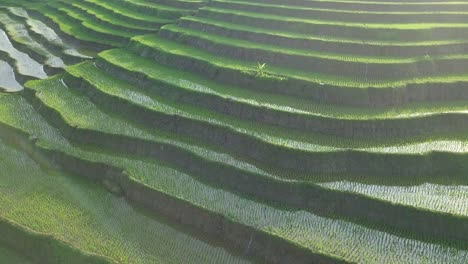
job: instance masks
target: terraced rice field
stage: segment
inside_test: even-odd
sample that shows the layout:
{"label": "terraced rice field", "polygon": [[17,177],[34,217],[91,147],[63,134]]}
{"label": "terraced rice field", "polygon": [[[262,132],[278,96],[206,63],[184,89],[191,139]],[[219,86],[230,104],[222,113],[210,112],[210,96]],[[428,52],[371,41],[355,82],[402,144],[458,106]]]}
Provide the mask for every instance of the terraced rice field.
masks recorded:
{"label": "terraced rice field", "polygon": [[468,1],[399,0],[75,0],[0,0],[0,263],[456,263],[468,262]]}

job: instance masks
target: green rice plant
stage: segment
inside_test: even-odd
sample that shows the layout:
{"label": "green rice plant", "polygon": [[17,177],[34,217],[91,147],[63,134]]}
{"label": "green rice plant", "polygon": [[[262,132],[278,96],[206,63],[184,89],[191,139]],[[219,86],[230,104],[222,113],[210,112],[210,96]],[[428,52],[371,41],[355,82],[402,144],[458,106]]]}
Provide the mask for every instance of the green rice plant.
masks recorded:
{"label": "green rice plant", "polygon": [[0,181],[0,200],[1,216],[39,232],[50,234],[57,238],[65,241],[82,250],[108,256],[121,263],[226,263],[242,263],[247,262],[231,255],[223,249],[211,245],[171,226],[157,218],[151,217],[146,213],[134,208],[123,199],[110,194],[100,187],[78,178],[65,175],[63,173],[45,172],[27,155],[0,142],[0,149],[6,158],[0,161],[1,174]]}
{"label": "green rice plant", "polygon": [[113,15],[111,12],[103,12],[102,9],[96,9],[94,5],[89,5],[85,3],[76,3],[71,3],[73,7],[81,10],[95,17],[95,21],[102,24],[106,24],[117,29],[118,29],[134,33],[135,35],[142,34],[147,34],[155,31],[158,29],[155,27],[147,27],[135,24],[122,19],[118,16]]}
{"label": "green rice plant", "polygon": [[[419,29],[448,28],[464,28],[468,27],[468,24],[459,22],[455,23],[383,23],[379,21],[372,23],[334,21],[305,18],[300,18],[283,16],[271,14],[249,12],[247,11],[235,10],[212,7],[204,7],[200,9],[207,12],[218,13],[225,15],[235,15],[241,17],[253,17],[260,20],[262,19],[274,21],[277,20],[283,22],[285,27],[294,32],[294,27],[299,28],[303,26],[298,24],[307,24],[309,27],[315,25],[330,25],[341,26],[350,28],[354,27],[358,28],[377,29],[396,29],[401,30],[410,29],[414,30]],[[295,26],[294,23],[298,23]]]}
{"label": "green rice plant", "polygon": [[[24,97],[0,95],[0,125],[12,126],[30,135],[31,145],[45,155],[55,152],[84,164],[93,161],[117,168],[136,185],[177,200],[188,208],[201,208],[208,218],[221,216],[270,239],[279,238],[286,245],[346,262],[371,263],[468,263],[468,251],[456,241],[447,241],[443,235],[425,236],[399,226],[386,228],[382,222],[347,215],[336,208],[319,215],[303,210],[307,201],[301,201],[293,208],[269,204],[271,198],[249,197],[246,189],[238,189],[211,177],[224,177],[223,173],[206,176],[192,175],[197,169],[189,169],[169,158],[166,163],[146,157],[133,148],[143,142],[162,147],[150,150],[166,154],[164,147],[175,148],[194,157],[194,161],[208,166],[227,165],[224,169],[238,172],[245,185],[245,175],[276,189],[276,196],[297,182],[298,200],[302,199],[300,191],[312,186],[326,193],[376,203],[376,215],[378,206],[407,209],[411,213],[464,220],[468,215],[466,177],[430,174],[442,159],[450,172],[465,169],[464,160],[468,152],[468,137],[462,127],[455,128],[453,132],[383,137],[370,139],[366,135],[341,137],[257,122],[242,115],[261,113],[290,114],[283,122],[296,118],[327,118],[335,123],[368,121],[401,122],[415,127],[416,120],[452,114],[463,118],[467,109],[465,101],[412,103],[398,108],[389,107],[376,109],[314,103],[307,99],[271,93],[267,90],[251,90],[220,83],[231,75],[249,81],[247,87],[270,84],[290,90],[289,84],[301,83],[304,93],[318,85],[343,90],[361,90],[356,95],[368,95],[378,88],[403,94],[409,84],[432,84],[462,84],[468,81],[468,75],[454,71],[423,74],[419,77],[387,79],[380,76],[359,77],[281,66],[281,56],[298,56],[305,60],[323,60],[368,65],[399,64],[410,67],[419,62],[457,62],[468,58],[465,54],[397,56],[374,56],[297,49],[227,37],[196,28],[215,26],[229,31],[287,40],[317,40],[345,46],[349,44],[392,46],[444,49],[444,45],[468,43],[463,37],[455,38],[455,32],[465,32],[468,23],[386,23],[382,21],[351,22],[344,19],[323,19],[277,14],[282,9],[349,14],[353,11],[278,5],[278,1],[217,1],[195,13],[189,0],[166,1],[130,0],[113,1],[97,0],[59,0],[29,6],[52,20],[66,34],[87,43],[118,47],[126,46],[131,37],[129,48],[110,50],[99,54],[98,60],[67,67],[66,73],[46,80],[27,82]],[[28,146],[7,141],[4,131],[0,131],[0,216],[67,242],[78,249],[108,256],[120,263],[250,263],[250,242],[241,256],[233,255],[228,248],[219,247],[198,233],[188,233],[141,209],[134,208],[123,198],[110,193],[103,188],[120,191],[112,180],[106,179],[101,186],[60,171],[46,170],[36,155],[27,155]],[[18,74],[35,62],[15,49],[9,40],[47,58],[50,46],[33,41],[37,35],[56,46],[65,45],[42,21],[30,18],[23,9],[0,9],[0,21],[7,32],[3,41],[0,33],[0,49],[9,54]],[[327,156],[331,165],[318,175],[295,169],[291,164],[303,157],[319,158]],[[406,5],[410,8],[424,3],[401,3],[329,0],[302,2],[306,5],[326,3],[338,6]],[[402,176],[386,180],[380,175],[346,175],[346,166],[358,156],[362,171],[401,172]],[[210,107],[182,100],[191,97],[217,98],[218,107],[239,106],[239,115],[229,115]],[[153,31],[185,14],[197,14],[181,19],[179,24],[164,27],[159,35],[136,36],[138,31]],[[0,244],[0,262],[22,262],[21,258]],[[235,57],[233,52],[257,50],[260,55],[248,59]],[[447,39],[424,34],[449,29]],[[231,56],[219,56],[210,47],[229,49]],[[86,137],[75,138],[79,134],[110,139],[104,143]],[[396,18],[425,12],[395,12]],[[358,17],[370,17],[377,12],[363,10]],[[464,3],[438,3],[443,9]],[[415,32],[408,42],[403,41],[408,32]],[[128,153],[117,148],[113,144],[128,148]],[[230,8],[244,4],[250,8]],[[136,119],[142,113],[148,120]],[[414,172],[413,179],[403,179]],[[231,144],[220,144],[223,139]]]}
{"label": "green rice plant", "polygon": [[138,12],[145,13],[149,15],[152,15],[168,19],[175,19],[184,15],[190,14],[190,10],[174,7],[168,5],[164,5],[159,3],[150,2],[143,0],[122,0],[122,4],[128,9]]}
{"label": "green rice plant", "polygon": [[377,56],[361,55],[330,53],[322,51],[315,51],[312,49],[297,49],[285,47],[279,47],[275,45],[271,45],[225,37],[211,33],[202,32],[201,31],[169,24],[163,27],[163,30],[180,35],[203,40],[213,44],[214,45],[221,45],[224,47],[231,47],[244,50],[258,50],[274,54],[289,55],[294,55],[304,57],[310,60],[315,59],[321,59],[336,60],[342,62],[368,63],[377,65],[394,64],[398,63],[404,66],[406,66],[412,63],[430,60],[457,59],[465,58],[464,54],[453,54],[442,56],[435,56],[433,57],[426,54],[422,56],[407,56],[403,57],[391,56]]}
{"label": "green rice plant", "polygon": [[425,40],[403,41],[398,39],[386,40],[366,40],[350,37],[345,37],[333,35],[330,36],[326,35],[309,34],[286,31],[279,29],[268,29],[256,27],[249,25],[231,23],[227,21],[218,19],[196,16],[188,16],[186,17],[182,17],[180,20],[187,23],[194,22],[206,25],[213,25],[224,28],[226,30],[234,30],[267,35],[283,37],[292,39],[311,40],[317,40],[329,42],[360,44],[368,44],[384,46],[387,45],[393,45],[401,47],[418,46],[429,46],[453,44],[466,44],[468,40],[466,39],[457,39]]}
{"label": "green rice plant", "polygon": [[[120,121],[114,117],[108,116],[105,118],[98,118],[106,114],[96,110],[91,110],[91,105],[84,100],[82,102],[79,96],[73,96],[64,90],[53,96],[57,99],[53,100],[62,100],[67,97],[71,96],[75,98],[67,102],[60,103],[61,106],[57,108],[63,114],[66,119],[70,120],[72,127],[77,125],[80,127],[98,131],[102,131],[102,133],[117,134],[124,132],[124,135],[128,135],[132,137],[143,138],[147,138],[153,140],[161,141],[161,138],[154,137],[156,134],[161,134],[155,131],[152,133],[153,137],[147,137],[143,134],[132,134],[136,132],[140,131],[134,127],[132,128],[129,123],[127,123]],[[41,92],[41,96],[48,93],[45,89],[50,89],[55,85],[64,85],[59,82],[55,84],[51,81],[43,81],[41,82],[35,82],[37,88],[41,87]],[[81,105],[80,110],[81,114],[71,112],[67,113],[72,109],[67,109],[75,104]],[[150,101],[148,97],[140,96],[135,97],[144,101],[146,105],[151,105]],[[71,116],[75,115],[79,117],[84,117],[92,123],[86,125],[76,117]],[[170,144],[176,143],[178,147],[183,145],[175,141],[175,135],[172,135]],[[127,87],[123,93],[132,94],[134,93],[131,88]],[[46,103],[52,102],[50,96],[43,97]],[[118,86],[115,81],[111,89],[116,89]],[[95,72],[99,77],[99,72],[94,70],[89,72]],[[104,87],[104,79],[101,79],[102,87]],[[93,111],[91,115],[88,111],[90,110]],[[189,151],[194,151],[193,146]],[[206,157],[206,153],[202,153],[203,156]],[[110,129],[113,125],[115,129]],[[222,162],[226,162],[223,158]],[[39,83],[42,86],[37,86]],[[118,127],[122,124],[121,128]],[[62,89],[58,89],[59,92]],[[106,125],[109,128],[105,128]],[[142,178],[136,178],[140,180]]]}
{"label": "green rice plant", "polygon": [[135,23],[139,23],[143,26],[152,26],[170,23],[174,20],[159,17],[132,10],[121,4],[124,2],[115,2],[115,1],[111,3],[107,1],[97,0],[89,0],[85,2],[90,5],[93,5],[103,10],[108,10],[108,12],[112,11],[112,13],[119,15],[122,19],[135,21]]}
{"label": "green rice plant", "polygon": [[[249,135],[256,135],[264,140],[270,140],[270,144],[283,144],[293,146],[292,139],[287,135],[287,131],[276,130],[274,135],[268,127],[257,124],[255,125],[222,116],[215,113],[210,113],[181,105],[175,104],[160,97],[150,96],[139,90],[134,88],[129,83],[121,82],[108,76],[96,69],[89,63],[70,68],[67,70],[78,77],[84,78],[92,83],[96,89],[113,96],[119,97],[125,100],[136,103],[143,109],[148,108],[154,110],[156,115],[157,112],[162,112],[167,114],[183,116],[189,118],[219,125],[228,126],[233,130],[244,131],[249,131]],[[315,148],[308,148],[309,151],[326,151],[325,147],[317,147]],[[390,146],[384,149],[386,153],[391,148],[395,148],[397,153],[401,146]],[[295,139],[302,138],[298,133],[294,133]],[[310,136],[309,132],[309,138],[311,142],[314,142]],[[441,149],[446,145],[441,143]],[[314,139],[320,140],[319,136]],[[271,136],[267,135],[271,132]],[[435,142],[432,146],[436,146]],[[362,148],[367,150],[367,147]],[[244,130],[239,130],[241,128]]]}
{"label": "green rice plant", "polygon": [[[250,75],[255,75],[256,72],[251,70],[257,66],[251,62],[230,58],[221,58],[210,53],[190,46],[177,43],[155,35],[146,35],[132,38],[131,50],[140,53],[144,51],[148,55],[151,51],[153,56],[158,56],[158,63],[165,63],[161,60],[165,58],[168,62],[175,58],[183,58],[187,60],[192,60],[196,63],[205,64],[209,65],[210,69],[232,71],[242,74],[247,73],[246,79]],[[344,77],[337,75],[329,75],[288,68],[273,66],[269,66],[268,69],[264,69],[265,74],[282,77],[277,81],[283,81],[287,79],[304,81],[312,86],[315,85],[331,85],[345,88],[346,87],[355,89],[360,88],[389,88],[396,89],[403,88],[410,84],[440,83],[441,84],[449,83],[464,82],[468,80],[468,76],[461,74],[457,74],[445,75],[441,73],[439,76],[426,76],[411,78],[387,80],[370,79],[368,83],[358,78]],[[281,85],[287,85],[285,81]]]}
{"label": "green rice plant", "polygon": [[360,183],[356,182],[341,181],[339,182],[334,182],[320,183],[319,185],[332,189],[337,190],[362,194],[379,199],[385,200],[393,203],[397,203],[435,211],[439,211],[456,215],[468,216],[468,186],[460,185],[443,185],[427,183],[415,186],[396,186],[374,185]]}
{"label": "green rice plant", "polygon": [[222,98],[229,98],[229,100],[241,104],[245,104],[261,108],[265,107],[274,111],[288,112],[292,114],[330,117],[339,120],[361,120],[410,118],[412,116],[422,116],[435,115],[440,112],[449,113],[463,112],[467,109],[465,101],[415,103],[402,106],[397,108],[393,107],[370,108],[366,107],[352,107],[319,103],[299,98],[293,98],[276,94],[258,92],[253,90],[244,89],[234,86],[214,82],[198,75],[192,74],[172,68],[165,67],[150,60],[136,55],[125,50],[109,50],[99,54],[99,57],[104,63],[124,69],[130,74],[143,74],[149,79],[154,80],[155,85],[163,83],[179,90],[187,90],[188,94],[195,93]]}
{"label": "green rice plant", "polygon": [[339,256],[351,261],[373,263],[376,259],[380,263],[390,263],[411,261],[424,263],[424,259],[428,257],[430,263],[447,257],[456,263],[463,263],[468,257],[468,252],[450,249],[414,241],[365,228],[339,220],[323,218],[301,211],[278,210],[271,207],[250,201],[244,198],[238,197],[221,190],[203,188],[190,177],[165,172],[165,180],[153,177],[144,179],[145,184],[170,191],[171,194],[220,212],[232,218],[278,236],[292,241],[306,247]]}
{"label": "green rice plant", "polygon": [[[264,68],[259,67],[263,65],[257,61],[265,57],[267,59],[263,63],[279,67],[314,73],[351,77],[362,83],[369,83],[373,81],[384,80],[406,79],[416,77],[425,77],[433,75],[456,74],[457,70],[452,67],[437,66],[451,63],[462,65],[468,62],[468,56],[461,54],[444,54],[433,56],[418,54],[412,56],[400,57],[358,55],[346,54],[344,50],[340,53],[328,53],[321,51],[322,47],[318,47],[319,51],[281,47],[271,45],[255,43],[251,41],[239,40],[234,37],[225,37],[210,33],[206,33],[202,31],[182,28],[178,26],[170,25],[163,27],[160,33],[161,37],[180,43],[188,44],[191,48],[195,48],[213,55],[233,58],[247,62],[257,62],[254,72],[257,77],[269,77]],[[423,69],[430,68],[435,69],[422,73],[416,69],[419,68]]]}
{"label": "green rice plant", "polygon": [[[258,130],[261,126],[260,124],[250,125],[247,126],[233,119],[225,122],[233,125],[233,130],[242,127],[250,131],[249,135],[256,135],[253,131],[257,130],[259,132],[258,136],[265,140],[271,139],[271,144],[283,145],[310,151],[333,151],[333,148],[354,148],[371,152],[392,153],[404,152],[407,153],[421,153],[433,150],[461,152],[465,152],[467,148],[464,140],[453,140],[442,137],[437,139],[429,140],[427,138],[415,140],[405,139],[397,139],[393,141],[388,138],[383,142],[378,140],[374,142],[367,138],[362,141],[355,138],[352,139],[340,137],[325,136],[311,133],[310,132],[306,135],[296,132],[298,131],[283,130],[279,128],[274,129],[265,127],[265,129]],[[123,51],[117,50],[99,55],[106,58],[114,63],[118,63],[130,69],[141,69],[148,73],[152,70],[160,79],[164,68],[159,68],[153,63],[151,69],[141,60],[134,60],[133,57],[127,57]],[[204,113],[200,111],[186,110],[191,116],[195,116],[194,113]],[[211,113],[209,119],[213,120],[218,115],[215,113]],[[116,59],[111,57],[118,53],[119,63]],[[183,84],[187,83],[188,79],[186,77]],[[158,102],[165,101],[158,98]],[[134,89],[129,87],[124,90]],[[202,88],[199,84],[196,88]],[[267,134],[273,135],[277,136],[271,137]],[[298,143],[300,139],[302,142]]]}
{"label": "green rice plant", "polygon": [[[428,138],[414,141],[388,142],[376,141],[374,146],[370,140],[361,141],[354,139],[341,138],[309,133],[294,132],[279,128],[273,128],[268,126],[242,121],[214,113],[178,104],[156,96],[147,94],[144,92],[134,88],[132,85],[104,75],[91,64],[88,63],[68,69],[69,72],[75,73],[79,77],[87,79],[99,89],[110,95],[134,102],[144,108],[152,109],[157,112],[163,112],[167,114],[183,116],[195,120],[225,126],[238,133],[246,133],[270,144],[275,145],[284,146],[291,149],[299,149],[312,152],[316,152],[339,151],[343,149],[352,147],[361,150],[378,153],[421,153],[433,150],[456,152],[466,152],[468,148],[467,143],[463,140],[454,140],[440,139],[432,141],[427,141]],[[106,122],[101,120],[99,123]]]}
{"label": "green rice plant", "polygon": [[[370,229],[338,219],[330,219],[321,217],[302,211],[293,211],[274,208],[199,182],[191,177],[176,170],[150,162],[114,156],[110,153],[94,154],[86,154],[90,152],[81,152],[80,156],[90,158],[94,160],[118,165],[125,168],[130,175],[151,187],[188,202],[228,216],[232,219],[313,250],[335,255],[350,261],[371,263],[376,262],[382,263],[409,262],[432,263],[446,260],[452,263],[463,263],[467,260],[468,252],[444,246],[417,241]],[[114,207],[107,205],[108,210],[96,208],[100,203],[90,201],[96,212],[121,212]],[[34,208],[40,206],[41,195],[27,201],[35,201]],[[71,181],[66,177],[59,180],[54,178],[54,186],[60,185],[62,181]],[[84,187],[87,193],[97,193],[96,188]],[[48,207],[55,204],[53,199],[48,198]],[[73,220],[81,219],[80,214],[74,214]],[[67,214],[74,213],[77,209],[67,210]],[[54,208],[56,212],[63,212],[60,208]],[[127,218],[113,217],[109,219],[129,219]],[[70,199],[61,198],[60,201],[66,201]],[[33,188],[40,185],[27,185]],[[131,227],[142,226],[140,223]],[[69,188],[75,185],[68,183]],[[80,202],[85,199],[79,197]],[[132,227],[132,232],[136,231]]]}
{"label": "green rice plant", "polygon": [[[69,89],[63,90],[63,82],[56,78],[42,83],[30,84],[33,87],[41,88],[41,95],[47,94],[43,102],[51,106],[60,111],[59,113],[73,126],[101,131],[105,133],[119,134],[136,138],[145,139],[172,145],[185,149],[213,162],[218,162],[254,172],[262,172],[262,170],[254,165],[234,156],[214,148],[208,148],[197,141],[177,136],[173,133],[156,130],[149,131],[145,129],[139,128],[116,116],[111,116],[99,110],[96,106],[92,104],[83,96],[76,97],[76,93],[71,95]],[[55,91],[62,91],[71,101],[66,101],[60,94],[51,95],[46,92],[46,87],[53,89],[60,89]],[[31,116],[34,113],[28,112]],[[93,112],[93,115],[88,114]]]}
{"label": "green rice plant", "polygon": [[[322,7],[286,5],[278,3],[266,3],[263,1],[258,2],[215,0],[215,5],[225,9],[240,10],[287,16],[302,17],[302,18],[323,12],[329,16],[331,16],[335,19],[346,20],[347,16],[342,19],[339,15],[356,14],[362,16],[370,15],[369,19],[371,23],[375,18],[375,16],[382,15],[387,18],[394,18],[391,21],[383,20],[389,23],[395,21],[401,22],[409,19],[405,16],[413,16],[417,19],[419,15],[432,15],[436,18],[442,15],[449,17],[452,15],[462,15],[466,14],[466,4],[462,2],[447,2],[439,3],[435,2],[427,3],[426,7],[431,7],[435,10],[420,11],[422,10],[412,10],[411,7],[421,7],[421,3],[410,2],[406,3],[400,2],[370,2],[383,9],[387,6],[399,6],[408,9],[403,11],[394,11],[390,12],[369,10],[364,10],[350,6],[347,8],[339,8],[335,9]],[[436,9],[445,6],[457,6],[462,10],[456,11],[443,11]],[[359,1],[330,1],[336,4],[364,4]],[[361,8],[366,7],[361,5]]]}
{"label": "green rice plant", "polygon": [[15,251],[9,248],[5,247],[3,247],[0,243],[0,262],[3,263],[9,263],[28,264],[33,264],[33,262],[32,262],[20,255]]}

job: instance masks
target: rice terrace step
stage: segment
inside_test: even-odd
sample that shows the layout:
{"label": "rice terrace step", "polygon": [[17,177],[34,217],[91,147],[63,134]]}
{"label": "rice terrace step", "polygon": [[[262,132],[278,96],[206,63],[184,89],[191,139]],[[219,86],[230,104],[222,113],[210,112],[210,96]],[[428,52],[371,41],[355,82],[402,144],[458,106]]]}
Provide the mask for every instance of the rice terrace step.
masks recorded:
{"label": "rice terrace step", "polygon": [[137,263],[285,263],[468,264],[468,0],[21,0],[0,0],[0,263]]}

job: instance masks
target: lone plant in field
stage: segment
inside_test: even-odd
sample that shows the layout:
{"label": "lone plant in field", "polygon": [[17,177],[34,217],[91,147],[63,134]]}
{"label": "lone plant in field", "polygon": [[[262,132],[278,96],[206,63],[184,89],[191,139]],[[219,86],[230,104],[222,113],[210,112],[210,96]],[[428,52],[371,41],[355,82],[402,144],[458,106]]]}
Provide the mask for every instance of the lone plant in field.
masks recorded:
{"label": "lone plant in field", "polygon": [[266,75],[265,70],[265,69],[267,65],[268,64],[264,63],[257,62],[256,72],[257,76],[264,77]]}
{"label": "lone plant in field", "polygon": [[257,66],[254,69],[255,74],[257,77],[266,78],[282,81],[287,79],[286,77],[278,75],[273,75],[266,72],[267,63],[263,63],[257,62]]}

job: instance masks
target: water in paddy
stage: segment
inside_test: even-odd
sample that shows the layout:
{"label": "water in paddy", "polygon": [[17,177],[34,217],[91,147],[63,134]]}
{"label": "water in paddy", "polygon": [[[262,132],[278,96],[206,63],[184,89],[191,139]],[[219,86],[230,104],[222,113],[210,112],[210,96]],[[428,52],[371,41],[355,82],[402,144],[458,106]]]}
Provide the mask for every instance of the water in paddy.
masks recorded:
{"label": "water in paddy", "polygon": [[5,52],[9,54],[11,58],[15,60],[18,72],[24,75],[30,76],[42,79],[47,78],[47,76],[43,69],[43,66],[34,60],[27,54],[17,50],[11,43],[7,35],[4,31],[0,29],[0,50]]}
{"label": "water in paddy", "polygon": [[0,91],[7,92],[16,92],[22,90],[22,86],[16,81],[13,69],[7,62],[3,61],[0,60]]}
{"label": "water in paddy", "polygon": [[94,56],[96,52],[91,52],[81,48],[77,47],[71,43],[64,40],[51,28],[41,21],[30,17],[26,10],[20,7],[10,7],[6,9],[12,14],[16,16],[24,18],[27,24],[31,31],[39,35],[52,45],[62,48],[63,52],[66,54],[77,57],[80,57],[84,59],[88,59]]}
{"label": "water in paddy", "polygon": [[35,41],[29,34],[28,30],[25,25],[11,18],[8,14],[0,11],[0,23],[2,23],[11,38],[25,46],[32,51],[46,58],[45,63],[46,64],[52,67],[59,68],[66,68],[65,64],[62,59],[54,55],[46,48],[41,44]]}

